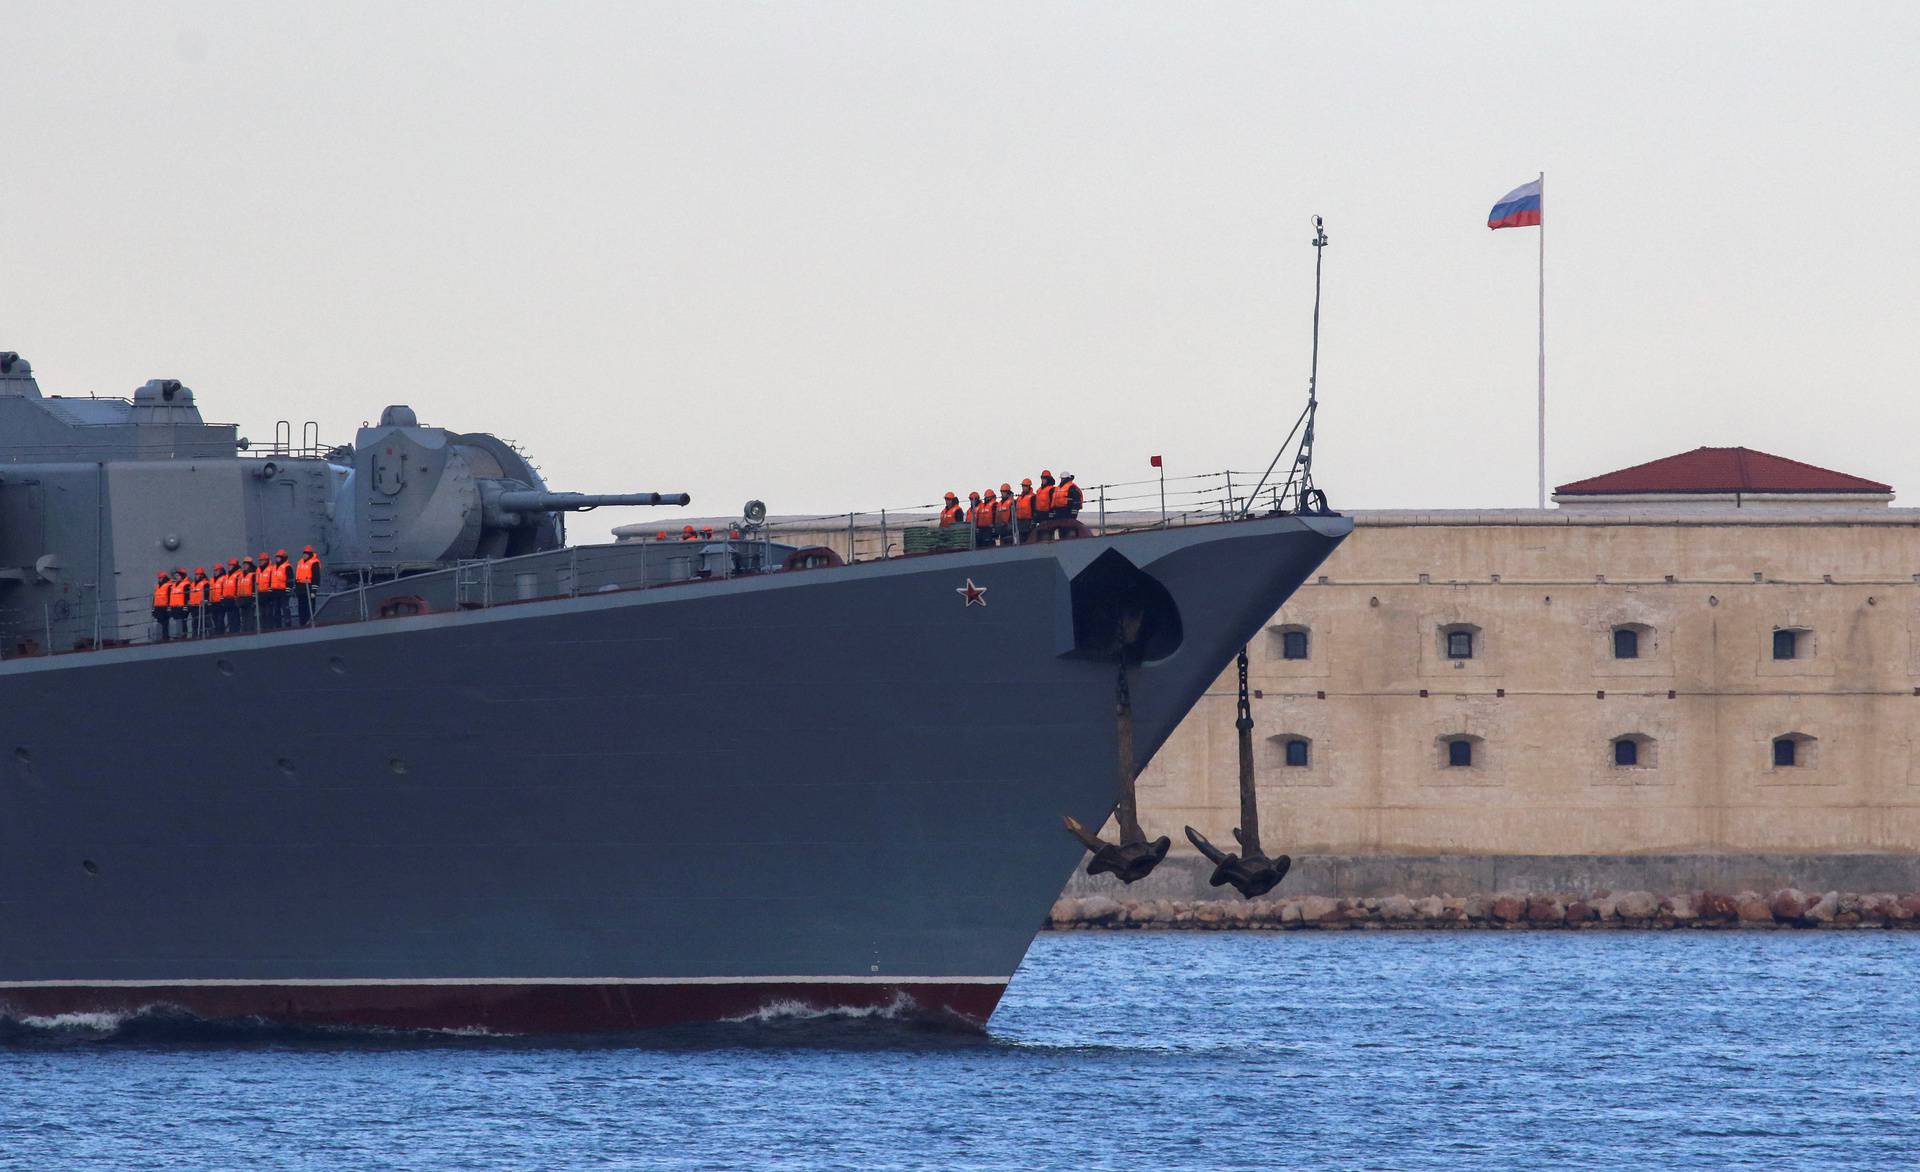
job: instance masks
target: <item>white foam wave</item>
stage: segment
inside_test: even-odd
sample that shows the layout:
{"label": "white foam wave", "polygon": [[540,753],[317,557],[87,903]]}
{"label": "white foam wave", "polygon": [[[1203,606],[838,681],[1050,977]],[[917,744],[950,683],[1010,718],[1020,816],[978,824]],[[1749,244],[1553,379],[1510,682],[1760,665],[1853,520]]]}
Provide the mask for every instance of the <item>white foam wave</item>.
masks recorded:
{"label": "white foam wave", "polygon": [[65,1013],[53,1015],[32,1015],[20,1016],[13,1019],[21,1025],[34,1029],[100,1033],[115,1033],[137,1014],[130,1012],[95,1012]]}
{"label": "white foam wave", "polygon": [[899,1020],[912,1016],[917,1009],[917,1003],[905,993],[896,992],[889,1002],[879,1005],[822,1007],[791,999],[773,1000],[748,1013],[723,1019],[727,1023],[765,1023],[833,1019],[860,1019]]}

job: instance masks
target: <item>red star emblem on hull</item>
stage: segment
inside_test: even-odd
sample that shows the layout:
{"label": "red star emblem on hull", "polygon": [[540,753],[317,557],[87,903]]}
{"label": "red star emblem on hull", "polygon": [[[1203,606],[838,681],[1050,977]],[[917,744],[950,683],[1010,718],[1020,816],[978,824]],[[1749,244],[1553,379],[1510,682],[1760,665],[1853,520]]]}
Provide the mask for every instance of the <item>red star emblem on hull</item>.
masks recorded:
{"label": "red star emblem on hull", "polygon": [[987,604],[985,596],[987,587],[977,586],[969,576],[964,586],[956,588],[956,593],[963,595],[965,608],[977,604],[984,608]]}

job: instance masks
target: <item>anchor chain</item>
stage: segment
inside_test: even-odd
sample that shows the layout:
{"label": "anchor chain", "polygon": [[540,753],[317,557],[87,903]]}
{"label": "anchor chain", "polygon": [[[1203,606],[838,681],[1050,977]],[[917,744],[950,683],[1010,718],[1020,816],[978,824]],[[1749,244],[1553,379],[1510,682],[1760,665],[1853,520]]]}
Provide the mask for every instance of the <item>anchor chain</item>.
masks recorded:
{"label": "anchor chain", "polygon": [[1138,821],[1135,783],[1138,771],[1133,746],[1133,715],[1127,663],[1124,655],[1120,661],[1115,695],[1116,711],[1116,750],[1119,790],[1115,813],[1121,841],[1117,844],[1107,843],[1070,815],[1062,816],[1066,828],[1093,855],[1086,867],[1088,875],[1112,873],[1124,883],[1131,884],[1149,875],[1167,855],[1172,841],[1166,835],[1148,842]]}
{"label": "anchor chain", "polygon": [[1254,780],[1252,752],[1252,727],[1248,675],[1248,655],[1244,645],[1237,659],[1238,688],[1235,726],[1237,730],[1241,824],[1232,831],[1244,854],[1238,854],[1222,851],[1191,826],[1185,827],[1185,834],[1194,847],[1216,865],[1209,882],[1212,886],[1231,885],[1246,898],[1251,899],[1269,892],[1280,883],[1290,869],[1291,859],[1286,854],[1270,859],[1264,854],[1260,840],[1258,806]]}

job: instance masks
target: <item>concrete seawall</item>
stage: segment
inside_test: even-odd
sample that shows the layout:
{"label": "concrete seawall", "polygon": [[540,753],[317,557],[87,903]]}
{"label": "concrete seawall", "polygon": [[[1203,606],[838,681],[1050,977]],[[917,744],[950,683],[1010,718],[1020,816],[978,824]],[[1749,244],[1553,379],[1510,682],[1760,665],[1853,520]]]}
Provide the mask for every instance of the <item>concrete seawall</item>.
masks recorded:
{"label": "concrete seawall", "polygon": [[1485,857],[1448,860],[1420,857],[1317,856],[1298,860],[1281,888],[1251,902],[1207,883],[1211,866],[1193,857],[1172,857],[1148,879],[1130,886],[1077,872],[1049,914],[1050,928],[1295,929],[1920,928],[1920,858],[1894,855],[1675,855],[1620,857]]}
{"label": "concrete seawall", "polygon": [[[1513,891],[1578,892],[1643,890],[1667,893],[1683,892],[1799,889],[1809,891],[1920,892],[1920,855],[1873,853],[1845,854],[1690,854],[1630,855],[1484,855],[1453,857],[1425,855],[1296,855],[1286,880],[1270,898],[1310,896],[1365,898],[1402,894],[1417,898],[1445,893],[1486,894]],[[1126,904],[1157,900],[1240,900],[1232,888],[1208,886],[1211,864],[1193,854],[1173,854],[1148,878],[1128,887],[1107,876],[1091,877],[1079,868],[1063,890],[1064,898],[1106,897]]]}

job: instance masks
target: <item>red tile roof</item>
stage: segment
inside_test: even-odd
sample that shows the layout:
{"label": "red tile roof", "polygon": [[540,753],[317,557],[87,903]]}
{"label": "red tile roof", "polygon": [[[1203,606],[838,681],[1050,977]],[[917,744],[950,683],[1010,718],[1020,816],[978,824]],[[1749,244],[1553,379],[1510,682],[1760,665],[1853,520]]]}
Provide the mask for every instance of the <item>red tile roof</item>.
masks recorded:
{"label": "red tile roof", "polygon": [[1702,448],[1559,486],[1555,493],[1565,495],[1688,493],[1892,493],[1888,485],[1743,447]]}

